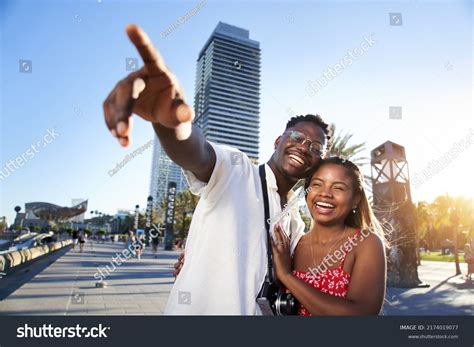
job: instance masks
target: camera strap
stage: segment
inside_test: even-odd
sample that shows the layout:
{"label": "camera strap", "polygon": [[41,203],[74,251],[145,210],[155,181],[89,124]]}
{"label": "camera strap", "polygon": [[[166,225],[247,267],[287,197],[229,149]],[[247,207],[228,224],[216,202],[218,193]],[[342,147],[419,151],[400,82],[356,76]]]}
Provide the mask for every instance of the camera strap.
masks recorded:
{"label": "camera strap", "polygon": [[272,249],[271,245],[270,234],[270,215],[268,194],[266,178],[265,169],[265,164],[259,165],[259,172],[261,183],[263,196],[264,206],[264,220],[267,236],[267,249],[268,265],[267,274],[265,280],[270,283],[274,283],[273,274]]}

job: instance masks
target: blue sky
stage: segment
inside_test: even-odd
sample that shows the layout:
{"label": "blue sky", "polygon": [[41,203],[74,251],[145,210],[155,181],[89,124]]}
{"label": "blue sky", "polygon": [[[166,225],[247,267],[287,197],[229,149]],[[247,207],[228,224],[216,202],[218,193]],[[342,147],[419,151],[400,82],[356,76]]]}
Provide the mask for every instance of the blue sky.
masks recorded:
{"label": "blue sky", "polygon": [[[198,53],[219,21],[249,29],[251,39],[260,41],[262,52],[260,160],[267,160],[271,154],[274,139],[281,133],[288,118],[294,114],[318,113],[341,129],[354,134],[353,142],[366,142],[366,157],[370,150],[388,140],[405,145],[411,175],[421,172],[433,161],[446,154],[453,144],[466,138],[474,126],[472,108],[472,3],[467,1],[399,1],[387,3],[355,1],[337,2],[207,1],[199,12],[164,38],[159,34],[194,7],[199,1],[114,1],[110,0],[64,1],[4,1],[0,3],[1,19],[1,65],[0,170],[43,138],[48,130],[55,129],[59,136],[36,153],[0,183],[0,215],[12,220],[14,206],[33,201],[45,201],[68,206],[73,198],[89,198],[89,209],[112,213],[118,208],[133,208],[136,204],[145,205],[151,173],[151,148],[131,161],[112,178],[107,173],[129,153],[143,145],[153,137],[153,131],[147,122],[135,118],[134,142],[131,148],[124,149],[110,136],[103,121],[102,102],[116,82],[127,74],[125,59],[139,57],[123,31],[127,23],[137,23],[146,30],[185,89],[189,103],[193,102],[195,66]],[[474,146],[468,145],[433,177],[412,192],[414,200],[430,200],[443,193],[474,197],[471,173]],[[348,51],[360,46],[367,36],[377,42],[312,97],[306,90],[309,80],[316,81],[326,69],[342,60]],[[389,26],[389,13],[402,13],[402,26]],[[389,106],[402,106],[402,119],[389,119]],[[19,60],[31,60],[31,73],[19,73]]]}

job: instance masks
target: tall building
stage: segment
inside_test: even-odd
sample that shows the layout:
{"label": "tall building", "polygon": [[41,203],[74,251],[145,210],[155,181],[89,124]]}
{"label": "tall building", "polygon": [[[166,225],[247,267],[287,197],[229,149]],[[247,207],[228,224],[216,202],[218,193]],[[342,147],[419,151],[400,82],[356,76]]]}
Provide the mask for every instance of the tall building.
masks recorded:
{"label": "tall building", "polygon": [[[260,51],[259,42],[249,39],[249,31],[220,22],[198,55],[194,105],[196,117],[194,122],[202,129],[206,138],[211,141],[236,147],[253,159],[258,160],[259,148],[259,116],[260,82]],[[166,196],[169,181],[176,181],[178,193],[188,187],[180,167],[173,163],[161,147],[159,141],[155,136],[150,187],[150,194],[153,198],[155,208],[159,207],[160,203]]]}
{"label": "tall building", "polygon": [[181,169],[180,167],[171,161],[161,146],[157,137],[155,135],[152,162],[152,168],[150,184],[150,194],[153,198],[154,206],[158,210],[161,202],[166,196],[167,188],[169,182],[176,182],[177,186],[177,193],[178,193],[187,188],[187,184]]}
{"label": "tall building", "polygon": [[258,160],[259,150],[259,111],[260,89],[260,51],[259,42],[250,39],[248,30],[219,22],[199,54],[197,64],[194,107],[196,115],[195,124],[202,128],[205,136],[210,141],[235,147],[245,153],[251,158]]}

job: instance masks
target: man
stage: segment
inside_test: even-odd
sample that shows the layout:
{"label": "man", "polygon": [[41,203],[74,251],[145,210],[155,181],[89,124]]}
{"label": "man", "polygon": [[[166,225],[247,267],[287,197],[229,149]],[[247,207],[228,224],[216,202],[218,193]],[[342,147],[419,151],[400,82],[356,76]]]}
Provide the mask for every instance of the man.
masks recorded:
{"label": "man", "polygon": [[[129,75],[117,84],[104,103],[105,121],[113,136],[118,138],[121,145],[127,146],[131,139],[131,115],[134,113],[151,122],[163,148],[171,159],[183,168],[192,192],[202,197],[194,213],[186,245],[186,262],[170,294],[165,314],[201,315],[206,314],[229,314],[252,315],[261,313],[255,301],[263,283],[267,267],[266,234],[262,191],[258,169],[243,153],[233,148],[208,142],[198,127],[192,125],[193,111],[185,101],[183,91],[146,34],[138,26],[130,25],[125,30],[139,52],[145,64],[143,68]],[[328,125],[318,116],[308,115],[293,118],[288,122],[285,132],[275,140],[275,151],[265,167],[270,209],[271,231],[277,221],[289,233],[292,251],[303,233],[304,225],[296,206],[281,211],[292,195],[291,189],[298,180],[307,176],[318,164],[328,138]]]}
{"label": "man", "polygon": [[79,233],[78,229],[74,229],[72,233],[73,246],[72,249],[74,252],[75,248],[75,247],[78,242],[78,237]]}

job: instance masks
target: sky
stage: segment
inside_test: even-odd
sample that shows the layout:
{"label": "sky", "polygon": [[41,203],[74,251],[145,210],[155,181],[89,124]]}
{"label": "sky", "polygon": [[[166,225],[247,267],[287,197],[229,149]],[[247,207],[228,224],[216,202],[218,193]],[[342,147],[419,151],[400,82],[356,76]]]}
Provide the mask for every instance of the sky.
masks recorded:
{"label": "sky", "polygon": [[[389,140],[405,147],[411,179],[418,178],[425,169],[429,174],[412,191],[413,201],[430,201],[442,194],[474,196],[474,186],[471,179],[474,138],[472,79],[472,1],[403,1],[381,2],[357,1],[153,1],[77,0],[35,1],[1,0],[0,5],[0,170],[10,175],[0,178],[0,215],[14,220],[14,206],[41,200],[70,207],[73,198],[89,199],[89,209],[115,215],[118,208],[133,209],[136,204],[145,206],[150,183],[152,147],[148,147],[113,176],[108,174],[133,151],[145,145],[155,136],[150,125],[137,117],[134,121],[133,146],[123,149],[109,133],[103,119],[102,103],[115,84],[127,75],[126,59],[140,58],[123,30],[129,22],[143,26],[183,86],[189,103],[193,104],[195,70],[198,53],[219,21],[248,29],[252,39],[260,42],[262,52],[261,95],[260,161],[268,160],[272,153],[274,139],[283,132],[287,120],[293,115],[316,113],[345,133],[353,134],[352,143],[365,142],[364,156],[369,157],[371,150]],[[167,35],[160,34],[199,4],[201,8]],[[318,79],[323,87],[312,93],[307,86],[316,84]],[[335,66],[349,56],[352,51],[353,60],[344,66]],[[329,67],[335,71],[325,81],[322,76]],[[370,164],[362,169],[370,175]]]}

